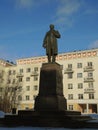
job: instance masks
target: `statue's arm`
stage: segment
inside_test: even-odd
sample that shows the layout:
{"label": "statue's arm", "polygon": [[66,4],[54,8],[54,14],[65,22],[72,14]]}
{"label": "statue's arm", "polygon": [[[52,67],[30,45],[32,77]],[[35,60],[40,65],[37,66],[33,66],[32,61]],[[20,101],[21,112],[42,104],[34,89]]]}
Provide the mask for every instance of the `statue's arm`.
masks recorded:
{"label": "statue's arm", "polygon": [[60,38],[61,36],[59,32],[60,31],[55,30],[54,33],[54,34],[56,38]]}
{"label": "statue's arm", "polygon": [[43,41],[43,47],[46,48],[47,40],[46,41],[47,34],[46,32],[46,34]]}

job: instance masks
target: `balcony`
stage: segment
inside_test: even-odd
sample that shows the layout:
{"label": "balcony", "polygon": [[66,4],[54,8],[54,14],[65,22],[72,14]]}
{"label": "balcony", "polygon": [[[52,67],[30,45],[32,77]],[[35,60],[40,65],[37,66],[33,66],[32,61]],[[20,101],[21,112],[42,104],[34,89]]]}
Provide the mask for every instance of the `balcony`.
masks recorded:
{"label": "balcony", "polygon": [[23,77],[23,73],[17,73],[17,77]]}
{"label": "balcony", "polygon": [[93,66],[87,66],[84,68],[84,72],[93,71],[94,71],[94,70]]}
{"label": "balcony", "polygon": [[38,76],[38,72],[37,71],[33,71],[31,74],[31,76]]}
{"label": "balcony", "polygon": [[85,90],[84,88],[84,93],[94,93],[95,92],[94,88],[86,88]]}
{"label": "balcony", "polygon": [[84,78],[84,82],[94,82],[94,81],[93,77],[86,77],[88,78]]}
{"label": "balcony", "polygon": [[66,70],[65,68],[64,74],[71,73],[75,72],[71,69],[73,68],[67,68]]}

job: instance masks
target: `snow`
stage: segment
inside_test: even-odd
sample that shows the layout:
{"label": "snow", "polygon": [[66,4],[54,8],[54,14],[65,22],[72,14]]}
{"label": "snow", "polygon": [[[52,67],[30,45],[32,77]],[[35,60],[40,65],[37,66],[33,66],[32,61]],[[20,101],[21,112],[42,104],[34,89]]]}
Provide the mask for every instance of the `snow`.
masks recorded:
{"label": "snow", "polygon": [[87,122],[98,122],[98,114],[88,114],[88,116],[89,116],[93,119]]}
{"label": "snow", "polygon": [[92,119],[97,119],[98,121],[98,114],[90,114],[88,115],[92,117]]}
{"label": "snow", "polygon": [[0,111],[0,118],[5,116],[5,113],[2,111]]}

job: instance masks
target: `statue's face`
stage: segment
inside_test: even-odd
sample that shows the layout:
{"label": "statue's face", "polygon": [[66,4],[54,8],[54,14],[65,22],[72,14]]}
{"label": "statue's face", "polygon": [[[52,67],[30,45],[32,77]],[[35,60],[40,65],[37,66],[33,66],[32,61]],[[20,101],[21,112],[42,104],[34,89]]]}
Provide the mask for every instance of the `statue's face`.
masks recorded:
{"label": "statue's face", "polygon": [[50,29],[54,29],[54,25],[51,24],[50,27]]}

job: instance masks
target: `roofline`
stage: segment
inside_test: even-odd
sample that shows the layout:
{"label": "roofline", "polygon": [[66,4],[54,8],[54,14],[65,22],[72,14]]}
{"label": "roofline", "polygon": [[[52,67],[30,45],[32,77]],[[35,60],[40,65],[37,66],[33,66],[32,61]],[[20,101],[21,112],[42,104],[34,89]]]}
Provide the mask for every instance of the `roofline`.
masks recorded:
{"label": "roofline", "polygon": [[[80,50],[76,50],[67,52],[62,52],[57,55],[60,55],[66,54],[77,53],[90,51],[98,51],[98,48],[93,48],[91,49]],[[46,57],[46,55],[41,55],[43,56],[36,56],[32,57],[34,56],[30,57],[26,57],[17,59],[16,62],[19,60],[28,59],[34,58],[32,59],[34,59],[42,57]]]}

